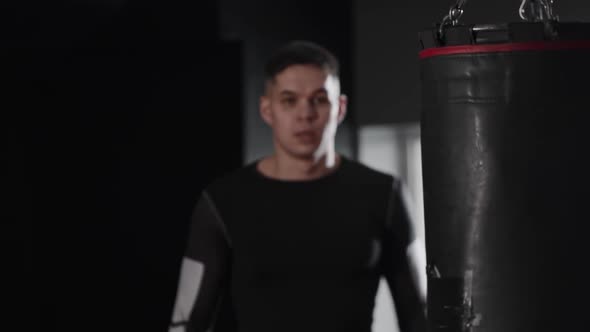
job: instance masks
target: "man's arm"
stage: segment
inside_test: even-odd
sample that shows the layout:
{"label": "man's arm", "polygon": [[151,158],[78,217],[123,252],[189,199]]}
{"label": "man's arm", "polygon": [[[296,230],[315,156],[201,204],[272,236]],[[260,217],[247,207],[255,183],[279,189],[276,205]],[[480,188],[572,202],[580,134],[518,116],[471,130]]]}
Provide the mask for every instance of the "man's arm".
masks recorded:
{"label": "man's arm", "polygon": [[402,332],[422,332],[427,330],[425,310],[426,294],[426,283],[423,256],[424,249],[421,243],[416,237],[409,209],[409,197],[401,182],[394,180],[390,198],[389,197],[385,234],[383,242],[382,268],[394,300],[399,325]]}
{"label": "man's arm", "polygon": [[204,332],[211,328],[214,322],[216,313],[223,293],[228,284],[230,252],[231,243],[224,224],[208,194],[204,192],[197,204],[192,217],[186,252],[182,262],[177,293],[169,332]]}

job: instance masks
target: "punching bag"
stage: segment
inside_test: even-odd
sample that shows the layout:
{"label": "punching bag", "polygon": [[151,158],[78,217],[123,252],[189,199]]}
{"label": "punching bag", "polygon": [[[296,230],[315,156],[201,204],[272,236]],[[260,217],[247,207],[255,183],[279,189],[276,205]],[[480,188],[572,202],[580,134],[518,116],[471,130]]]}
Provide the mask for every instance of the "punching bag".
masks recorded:
{"label": "punching bag", "polygon": [[587,307],[590,296],[589,278],[584,272],[590,248],[590,201],[590,166],[586,159],[590,134],[590,24],[544,21],[486,25],[452,25],[443,30],[438,27],[421,33],[422,144],[428,284],[428,318],[431,331],[526,332],[589,331]]}

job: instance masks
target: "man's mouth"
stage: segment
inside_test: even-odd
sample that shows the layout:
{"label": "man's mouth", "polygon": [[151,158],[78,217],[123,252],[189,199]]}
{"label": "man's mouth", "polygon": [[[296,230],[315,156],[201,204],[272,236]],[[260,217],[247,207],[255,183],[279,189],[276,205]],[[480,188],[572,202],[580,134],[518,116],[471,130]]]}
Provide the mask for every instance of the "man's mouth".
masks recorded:
{"label": "man's mouth", "polygon": [[316,133],[312,130],[303,130],[295,133],[295,137],[296,137],[301,140],[308,141],[315,139],[316,135]]}

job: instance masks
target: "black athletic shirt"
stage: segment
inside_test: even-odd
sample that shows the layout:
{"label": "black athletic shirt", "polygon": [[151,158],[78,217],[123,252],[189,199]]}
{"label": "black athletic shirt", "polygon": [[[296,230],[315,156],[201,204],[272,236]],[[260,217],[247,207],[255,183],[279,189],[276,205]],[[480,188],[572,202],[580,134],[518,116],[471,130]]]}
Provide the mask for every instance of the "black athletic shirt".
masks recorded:
{"label": "black athletic shirt", "polygon": [[238,332],[321,332],[334,331],[367,332],[371,330],[374,301],[380,277],[385,276],[392,291],[402,332],[425,330],[423,303],[411,272],[412,266],[406,250],[415,237],[403,197],[400,182],[391,176],[376,171],[343,157],[337,169],[324,177],[307,181],[287,181],[268,178],[259,172],[253,163],[214,182],[202,194],[194,211],[185,257],[182,264],[177,297],[170,332],[208,331],[212,328],[223,294],[231,301]]}

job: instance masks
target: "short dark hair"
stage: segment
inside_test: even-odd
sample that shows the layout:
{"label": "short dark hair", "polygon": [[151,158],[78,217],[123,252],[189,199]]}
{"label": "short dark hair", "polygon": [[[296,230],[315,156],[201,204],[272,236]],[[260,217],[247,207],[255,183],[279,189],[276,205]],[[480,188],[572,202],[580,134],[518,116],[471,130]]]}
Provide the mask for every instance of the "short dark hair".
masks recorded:
{"label": "short dark hair", "polygon": [[265,67],[265,78],[267,81],[275,78],[275,76],[290,66],[295,65],[313,65],[321,68],[325,70],[336,77],[339,77],[339,63],[336,57],[327,49],[315,43],[308,41],[292,41],[281,47],[274,52],[268,60]]}

